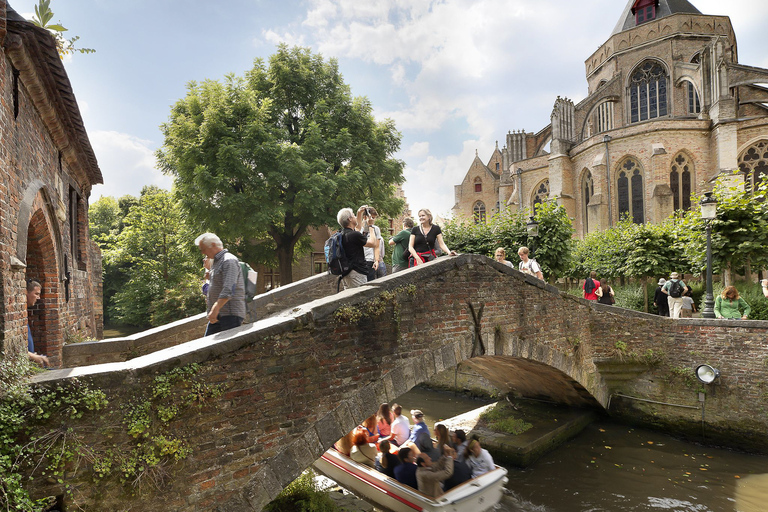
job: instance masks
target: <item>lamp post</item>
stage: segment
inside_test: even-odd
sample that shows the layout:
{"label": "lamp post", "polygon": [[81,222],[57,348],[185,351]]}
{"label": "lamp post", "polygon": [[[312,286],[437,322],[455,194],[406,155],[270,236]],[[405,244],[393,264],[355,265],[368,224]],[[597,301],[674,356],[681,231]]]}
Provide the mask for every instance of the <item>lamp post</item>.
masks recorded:
{"label": "lamp post", "polygon": [[526,225],[527,234],[532,239],[530,251],[530,258],[532,259],[534,258],[536,239],[539,233],[538,232],[539,224],[535,220],[533,216],[531,216],[529,221]]}
{"label": "lamp post", "polygon": [[713,197],[712,192],[707,192],[700,203],[701,207],[701,216],[706,222],[706,231],[707,239],[706,252],[707,266],[705,306],[702,312],[702,318],[715,318],[712,276],[711,230],[711,221],[716,218],[717,210],[717,199]]}

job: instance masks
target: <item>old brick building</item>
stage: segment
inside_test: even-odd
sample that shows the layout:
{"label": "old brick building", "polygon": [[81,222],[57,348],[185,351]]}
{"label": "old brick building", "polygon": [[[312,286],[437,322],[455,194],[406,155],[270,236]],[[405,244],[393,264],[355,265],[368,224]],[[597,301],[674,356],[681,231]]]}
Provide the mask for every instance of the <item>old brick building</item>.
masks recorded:
{"label": "old brick building", "polygon": [[625,214],[637,223],[662,221],[676,210],[691,208],[691,194],[711,190],[713,178],[741,169],[740,179],[749,184],[768,172],[768,70],[738,63],[736,38],[728,16],[703,15],[687,0],[629,0],[610,38],[585,61],[588,96],[577,104],[565,98],[556,98],[549,125],[535,133],[523,131],[508,132],[504,149],[495,149],[487,165],[476,157],[462,183],[456,186],[454,214],[478,219],[505,208],[532,210],[537,203],[556,198],[573,219],[577,237],[612,226]]}
{"label": "old brick building", "polygon": [[[100,336],[102,332],[101,282],[101,255],[88,236],[88,199],[93,185],[102,182],[102,176],[86,133],[72,88],[51,35],[23,19],[4,0],[0,0],[0,172],[0,342],[1,356],[25,351],[28,320],[34,338],[36,351],[48,355],[54,365],[61,362],[61,347],[69,335]],[[41,301],[27,315],[25,285],[27,278],[42,282]]]}

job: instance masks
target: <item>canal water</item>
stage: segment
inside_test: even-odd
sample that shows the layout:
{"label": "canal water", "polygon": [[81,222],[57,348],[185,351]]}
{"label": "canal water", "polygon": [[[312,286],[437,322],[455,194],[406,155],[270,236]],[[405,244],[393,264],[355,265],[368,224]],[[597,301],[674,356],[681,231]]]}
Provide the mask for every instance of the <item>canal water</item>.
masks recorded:
{"label": "canal water", "polygon": [[[658,432],[630,427],[601,419],[589,426],[579,435],[540,459],[531,467],[524,469],[509,467],[508,495],[503,501],[499,510],[507,512],[733,512],[768,512],[768,457],[702,446],[676,439]],[[422,409],[430,429],[438,421],[477,408],[489,402],[421,388],[416,388],[397,399],[405,411],[415,408]]]}

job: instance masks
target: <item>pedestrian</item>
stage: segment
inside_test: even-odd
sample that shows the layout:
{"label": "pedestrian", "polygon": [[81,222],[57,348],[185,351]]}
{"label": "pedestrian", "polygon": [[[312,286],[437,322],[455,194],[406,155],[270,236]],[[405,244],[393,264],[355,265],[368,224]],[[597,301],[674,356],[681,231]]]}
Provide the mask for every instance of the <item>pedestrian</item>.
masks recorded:
{"label": "pedestrian", "polygon": [[438,246],[445,254],[452,255],[456,255],[456,253],[448,248],[443,239],[442,232],[440,227],[432,223],[433,219],[431,212],[427,209],[422,209],[418,211],[419,226],[413,227],[409,241],[409,254],[410,252],[409,266],[416,266],[438,258],[435,250]]}
{"label": "pedestrian", "polygon": [[509,261],[505,259],[506,255],[505,249],[502,247],[500,247],[495,250],[494,257],[497,262],[504,264],[512,268],[514,268],[513,264]]}
{"label": "pedestrian", "polygon": [[682,298],[688,288],[684,282],[679,278],[679,274],[676,272],[672,272],[669,279],[662,288],[662,291],[668,296],[667,299],[671,318],[679,319],[680,318],[683,301]]}
{"label": "pedestrian", "polygon": [[[365,258],[364,248],[368,247],[378,251],[378,245],[375,238],[368,236],[369,232],[367,225],[363,217],[365,208],[361,206],[356,215],[351,208],[342,208],[337,214],[337,221],[342,229],[342,246],[351,266],[351,271],[340,280],[346,290],[363,285],[367,282],[368,270]],[[363,226],[363,231],[359,231],[355,228],[359,225]],[[378,266],[378,262],[374,261],[374,265]]]}
{"label": "pedestrian", "polygon": [[602,304],[611,305],[615,303],[614,295],[614,291],[610,285],[605,280],[600,286],[600,290],[599,295],[598,302]]}
{"label": "pedestrian", "polygon": [[[383,260],[385,247],[380,228],[374,224],[379,216],[377,210],[373,207],[366,205],[362,206],[363,207],[365,224],[366,222],[371,235],[378,243],[377,247],[364,247],[365,258],[368,268],[367,277],[367,281],[371,281],[377,278],[386,276],[386,266]],[[373,265],[376,260],[377,266]],[[362,231],[363,225],[360,226]]]}
{"label": "pedestrian", "polygon": [[698,311],[694,300],[692,296],[692,291],[689,287],[682,297],[683,303],[681,309],[681,316],[684,318],[693,318],[693,313]]}
{"label": "pedestrian", "polygon": [[536,277],[541,280],[544,280],[542,271],[535,259],[529,258],[530,253],[529,248],[525,246],[521,246],[518,251],[518,254],[521,260],[519,263],[519,271]]}
{"label": "pedestrian", "polygon": [[763,294],[767,299],[768,297],[768,279],[762,279],[761,281],[761,285]]}
{"label": "pedestrian", "polygon": [[26,290],[26,302],[28,310],[28,323],[27,327],[28,337],[28,358],[32,361],[44,367],[50,367],[50,363],[48,359],[45,355],[37,354],[35,351],[33,338],[31,330],[29,309],[33,307],[40,298],[41,290],[41,284],[37,281],[31,279],[27,281]]}
{"label": "pedestrian", "polygon": [[714,309],[716,318],[729,319],[747,319],[751,309],[749,305],[744,299],[740,297],[738,290],[733,286],[727,286],[716,299]]}
{"label": "pedestrian", "polygon": [[592,271],[589,276],[585,281],[583,285],[583,297],[587,300],[596,301],[599,299],[601,291],[600,290],[601,283],[596,277],[596,272]]}
{"label": "pedestrian", "polygon": [[196,237],[195,242],[202,254],[213,260],[209,275],[210,281],[206,297],[208,322],[205,333],[205,337],[211,335],[238,327],[242,324],[246,314],[244,277],[237,257],[224,248],[221,239],[213,233],[208,232]]}
{"label": "pedestrian", "polygon": [[666,278],[659,278],[658,285],[654,297],[654,304],[656,305],[659,316],[669,317],[669,307],[667,295],[663,292],[662,288],[666,283]]}
{"label": "pedestrian", "polygon": [[408,247],[411,231],[414,226],[413,218],[405,217],[402,225],[403,229],[393,237],[389,239],[389,245],[393,246],[392,261],[392,269],[394,273],[408,268],[408,258],[409,254]]}

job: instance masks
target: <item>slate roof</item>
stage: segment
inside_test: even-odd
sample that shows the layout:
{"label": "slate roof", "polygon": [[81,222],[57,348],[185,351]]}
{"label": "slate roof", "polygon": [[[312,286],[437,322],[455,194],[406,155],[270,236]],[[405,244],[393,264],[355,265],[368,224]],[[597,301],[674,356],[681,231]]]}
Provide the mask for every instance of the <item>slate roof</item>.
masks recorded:
{"label": "slate roof", "polygon": [[[656,15],[656,19],[680,13],[703,14],[687,0],[658,0]],[[611,35],[614,35],[633,28],[637,26],[635,16],[632,12],[632,8],[637,0],[629,0],[618,22]]]}

